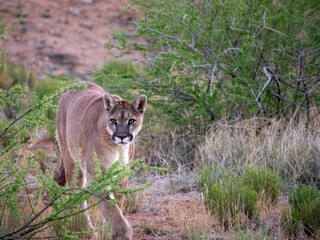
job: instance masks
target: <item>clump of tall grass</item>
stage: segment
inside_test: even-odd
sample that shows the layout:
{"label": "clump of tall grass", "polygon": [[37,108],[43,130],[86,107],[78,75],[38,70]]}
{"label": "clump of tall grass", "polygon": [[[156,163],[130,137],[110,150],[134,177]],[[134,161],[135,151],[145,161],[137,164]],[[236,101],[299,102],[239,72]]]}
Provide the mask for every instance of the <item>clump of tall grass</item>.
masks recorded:
{"label": "clump of tall grass", "polygon": [[272,170],[268,168],[264,169],[260,169],[256,167],[247,167],[241,179],[244,185],[245,185],[259,194],[261,199],[265,202],[267,202],[274,203],[277,199],[282,189],[282,184],[281,180]]}
{"label": "clump of tall grass", "polygon": [[235,240],[272,240],[277,239],[277,236],[274,235],[269,232],[268,233],[268,228],[264,229],[254,229],[254,227],[251,228],[253,229],[241,230],[240,230],[236,233]]}
{"label": "clump of tall grass", "polygon": [[263,168],[270,168],[290,184],[294,185],[303,183],[320,186],[320,145],[319,122],[314,122],[315,128],[309,127],[307,132],[304,123],[289,123],[274,119],[252,119],[231,125],[220,123],[215,124],[205,139],[204,143],[200,148],[200,160],[209,165],[216,165],[228,169],[232,169],[236,172],[242,172],[245,166],[260,166]]}
{"label": "clump of tall grass", "polygon": [[278,198],[281,187],[278,176],[269,169],[262,169],[250,167],[246,167],[243,174],[240,175],[231,170],[226,170],[220,167],[206,165],[208,166],[204,166],[200,174],[200,182],[203,188],[204,197],[206,205],[213,215],[217,216],[218,221],[226,228],[237,220],[238,214],[241,212],[246,215],[250,220],[256,220],[264,203],[274,203]]}
{"label": "clump of tall grass", "polygon": [[123,211],[129,213],[137,213],[141,207],[142,205],[143,196],[141,192],[131,192],[133,193],[128,193],[125,197],[124,202]]}
{"label": "clump of tall grass", "polygon": [[281,217],[281,224],[282,228],[286,234],[291,237],[297,237],[299,230],[303,229],[305,233],[309,236],[320,236],[320,193],[316,187],[304,186],[300,186],[291,192],[289,196],[289,208],[282,212]]}
{"label": "clump of tall grass", "polygon": [[[219,171],[219,169],[213,168],[205,168],[201,175],[201,183],[202,183],[205,202],[208,208],[212,214],[216,216],[219,222],[226,228],[234,221],[237,215],[241,209],[241,188],[238,184],[239,180],[236,175],[232,176],[231,172]],[[210,172],[214,173],[211,176]]]}

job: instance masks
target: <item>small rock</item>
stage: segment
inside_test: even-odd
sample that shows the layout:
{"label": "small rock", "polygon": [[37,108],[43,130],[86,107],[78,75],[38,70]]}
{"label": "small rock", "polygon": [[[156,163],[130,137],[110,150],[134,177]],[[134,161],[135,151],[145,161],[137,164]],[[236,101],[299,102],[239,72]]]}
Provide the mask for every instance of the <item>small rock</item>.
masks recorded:
{"label": "small rock", "polygon": [[50,134],[46,129],[42,129],[44,130],[41,130],[38,134],[37,138],[38,140],[49,139],[50,138]]}
{"label": "small rock", "polygon": [[45,45],[40,45],[36,46],[36,49],[39,50],[39,51],[44,49],[45,47]]}
{"label": "small rock", "polygon": [[71,8],[73,7],[69,8],[69,11],[72,15],[77,16],[80,14],[80,10],[77,8]]}
{"label": "small rock", "polygon": [[82,3],[87,4],[91,4],[95,3],[95,0],[81,0]]}
{"label": "small rock", "polygon": [[54,54],[48,54],[47,56],[53,63],[58,64],[64,66],[68,65],[70,67],[74,66],[76,63],[76,57],[72,55],[60,53],[56,53]]}
{"label": "small rock", "polygon": [[20,31],[22,32],[20,33],[26,33],[28,29],[27,28],[26,26],[22,26]]}
{"label": "small rock", "polygon": [[32,176],[31,174],[28,174],[26,178],[26,181],[28,185],[28,188],[33,189],[35,189],[41,186],[41,185],[40,181],[39,183],[36,176]]}
{"label": "small rock", "polygon": [[84,28],[86,28],[90,30],[92,30],[94,26],[93,23],[89,22],[85,22],[87,23],[80,23],[80,26]]}

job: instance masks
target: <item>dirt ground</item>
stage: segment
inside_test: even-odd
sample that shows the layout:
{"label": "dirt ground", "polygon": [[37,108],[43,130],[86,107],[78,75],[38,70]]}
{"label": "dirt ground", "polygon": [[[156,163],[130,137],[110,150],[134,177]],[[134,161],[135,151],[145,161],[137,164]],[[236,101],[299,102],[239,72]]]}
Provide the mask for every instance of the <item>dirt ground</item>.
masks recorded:
{"label": "dirt ground", "polygon": [[[147,181],[151,183],[151,187],[141,193],[141,200],[142,204],[137,212],[133,214],[126,214],[127,218],[132,225],[134,230],[133,240],[150,240],[163,239],[167,240],[182,239],[190,239],[188,234],[194,229],[196,231],[203,231],[205,227],[208,227],[208,224],[204,222],[207,218],[205,207],[203,203],[201,194],[196,191],[190,191],[185,193],[173,191],[173,187],[169,177],[156,174],[150,174]],[[131,182],[135,182],[135,179],[131,179]]]}
{"label": "dirt ground", "polygon": [[[4,15],[4,23],[9,25],[11,28],[4,41],[0,44],[0,48],[4,50],[11,60],[32,69],[41,77],[46,73],[62,74],[63,73],[72,73],[77,77],[88,77],[97,67],[101,67],[105,59],[107,60],[114,59],[120,52],[116,50],[105,50],[104,45],[111,39],[110,34],[110,30],[127,29],[132,28],[132,23],[142,16],[137,10],[133,9],[127,12],[122,11],[127,4],[127,0],[97,0],[93,3],[94,0],[57,0],[53,1],[45,0],[0,0],[0,13]],[[137,53],[131,53],[127,58],[134,59],[138,59],[142,57]]]}

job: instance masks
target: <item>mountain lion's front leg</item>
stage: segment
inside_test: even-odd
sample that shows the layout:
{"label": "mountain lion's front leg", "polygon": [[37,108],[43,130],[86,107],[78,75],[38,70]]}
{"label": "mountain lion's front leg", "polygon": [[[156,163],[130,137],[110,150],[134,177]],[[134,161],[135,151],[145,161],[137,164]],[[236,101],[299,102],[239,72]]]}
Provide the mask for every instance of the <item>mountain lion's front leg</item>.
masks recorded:
{"label": "mountain lion's front leg", "polygon": [[[118,205],[109,206],[107,202],[102,202],[99,206],[99,211],[103,218],[108,222],[112,221],[112,240],[131,240],[132,238],[133,232],[132,228],[130,224],[124,217],[121,210]],[[98,196],[93,196],[94,201],[99,201],[101,200]]]}
{"label": "mountain lion's front leg", "polygon": [[[116,195],[117,201],[118,199],[118,204],[119,208],[123,211],[123,207],[125,198],[125,195],[123,194],[119,194],[121,195]],[[120,185],[122,189],[127,189],[129,183],[129,179],[127,176],[123,181],[121,185]]]}

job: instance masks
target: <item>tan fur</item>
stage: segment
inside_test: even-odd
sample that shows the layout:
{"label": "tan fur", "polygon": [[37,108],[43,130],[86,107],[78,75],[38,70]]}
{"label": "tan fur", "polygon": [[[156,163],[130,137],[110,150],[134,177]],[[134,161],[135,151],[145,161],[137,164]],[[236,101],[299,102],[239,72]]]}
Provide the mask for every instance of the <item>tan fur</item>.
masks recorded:
{"label": "tan fur", "polygon": [[[54,179],[61,185],[68,185],[71,181],[74,173],[75,163],[77,159],[81,160],[77,183],[78,186],[85,187],[88,183],[88,174],[95,180],[95,175],[93,159],[95,153],[100,161],[101,170],[105,173],[115,161],[122,160],[124,164],[128,163],[133,157],[134,151],[134,139],[136,135],[141,129],[146,102],[146,97],[143,95],[138,96],[134,101],[123,100],[120,96],[107,94],[100,86],[92,83],[88,83],[87,88],[81,91],[69,90],[59,101],[56,119],[57,123],[57,138],[60,149],[60,155],[58,164],[54,172]],[[132,239],[132,229],[129,223],[123,216],[120,208],[123,202],[122,196],[118,205],[111,207],[103,202],[99,207],[100,212],[106,221],[113,220],[113,228],[112,239]],[[88,223],[89,227],[93,228],[92,224],[88,215]],[[135,119],[134,124],[130,124],[130,119]],[[127,186],[127,179],[122,185]],[[86,208],[86,201],[81,207]],[[95,197],[93,195],[94,200],[100,200]],[[112,124],[115,120],[118,124]]]}

